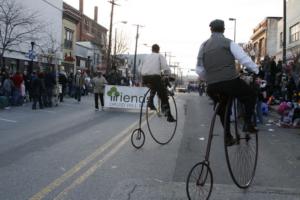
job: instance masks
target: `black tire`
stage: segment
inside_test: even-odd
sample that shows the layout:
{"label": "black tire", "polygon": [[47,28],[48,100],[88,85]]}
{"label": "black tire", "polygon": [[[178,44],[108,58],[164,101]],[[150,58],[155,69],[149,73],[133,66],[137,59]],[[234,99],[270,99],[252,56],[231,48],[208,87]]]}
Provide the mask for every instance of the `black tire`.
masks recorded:
{"label": "black tire", "polygon": [[170,109],[174,119],[177,121],[173,122],[168,122],[166,117],[163,113],[159,111],[159,105],[156,105],[156,111],[150,111],[147,104],[146,114],[146,117],[148,129],[150,134],[154,140],[156,142],[159,144],[164,145],[169,143],[173,138],[175,134],[177,128],[178,118],[177,108],[175,100],[173,96],[169,96],[168,98],[169,98]]}
{"label": "black tire", "polygon": [[131,137],[131,142],[133,146],[137,149],[141,148],[144,145],[145,141],[145,135],[143,131],[141,131],[143,130],[139,128],[137,129],[136,129],[132,132]]}
{"label": "black tire", "polygon": [[[226,106],[225,118],[225,122],[229,121],[230,127],[230,131],[232,135],[236,140],[236,144],[229,146],[224,145],[225,149],[226,160],[230,174],[235,184],[240,188],[248,188],[251,184],[254,178],[257,164],[258,152],[258,137],[257,133],[247,133],[243,132],[244,120],[244,110],[242,105],[235,99],[230,99]],[[233,113],[233,117],[230,123],[230,113]],[[225,145],[225,137],[224,138],[224,143]],[[225,130],[223,135],[225,136]],[[232,111],[232,105],[233,107],[233,112]]]}
{"label": "black tire", "polygon": [[209,166],[209,165],[204,162],[200,162],[193,166],[188,175],[186,183],[186,192],[189,200],[208,200],[211,194],[213,185],[213,177],[212,172]]}

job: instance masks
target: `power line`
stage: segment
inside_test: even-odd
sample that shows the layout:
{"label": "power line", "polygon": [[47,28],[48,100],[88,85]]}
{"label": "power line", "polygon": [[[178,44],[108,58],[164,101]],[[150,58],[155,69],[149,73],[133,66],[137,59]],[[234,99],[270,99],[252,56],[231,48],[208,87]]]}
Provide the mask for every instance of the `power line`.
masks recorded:
{"label": "power line", "polygon": [[56,9],[60,11],[62,11],[64,10],[54,5],[48,1],[46,0],[40,0],[46,3]]}

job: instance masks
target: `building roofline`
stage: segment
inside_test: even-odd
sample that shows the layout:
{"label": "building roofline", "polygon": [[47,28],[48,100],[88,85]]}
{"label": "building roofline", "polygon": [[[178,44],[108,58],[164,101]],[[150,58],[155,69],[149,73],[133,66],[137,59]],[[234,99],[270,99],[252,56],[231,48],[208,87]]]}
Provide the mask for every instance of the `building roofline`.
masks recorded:
{"label": "building roofline", "polygon": [[64,2],[63,3],[63,17],[68,18],[72,20],[73,20],[78,23],[81,19],[81,15],[79,11],[70,5]]}
{"label": "building roofline", "polygon": [[[100,28],[106,31],[108,31],[108,29],[103,26],[93,19],[84,14],[81,14],[80,11],[68,4],[64,2],[63,3],[63,8],[64,12],[63,13],[67,14],[68,16],[72,17],[76,20],[80,21],[82,18],[83,17],[84,17],[94,22],[94,24],[98,26]],[[66,7],[70,9],[67,10],[65,10]],[[75,13],[75,17],[74,15]],[[79,19],[78,17],[79,15]],[[66,13],[65,12],[66,11]]]}
{"label": "building roofline", "polygon": [[92,21],[99,27],[105,30],[106,31],[107,31],[109,30],[97,22],[93,19],[84,14],[83,15],[84,17]]}
{"label": "building roofline", "polygon": [[265,22],[269,19],[274,19],[278,21],[282,19],[282,17],[278,17],[270,16],[269,17],[265,17],[262,21],[259,22],[257,26],[253,29],[253,34],[251,35],[254,35],[256,31],[258,31]]}

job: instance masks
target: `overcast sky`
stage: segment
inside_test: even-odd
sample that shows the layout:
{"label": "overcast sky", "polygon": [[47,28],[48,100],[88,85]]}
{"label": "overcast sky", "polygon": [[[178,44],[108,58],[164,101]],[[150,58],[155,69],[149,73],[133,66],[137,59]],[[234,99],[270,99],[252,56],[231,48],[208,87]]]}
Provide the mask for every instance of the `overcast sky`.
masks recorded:
{"label": "overcast sky", "polygon": [[[161,52],[172,52],[171,62],[179,62],[182,68],[193,68],[195,67],[198,50],[202,42],[210,36],[209,25],[210,21],[217,18],[225,21],[225,36],[231,39],[234,37],[234,22],[227,19],[230,18],[236,18],[237,27],[236,34],[236,42],[248,42],[254,28],[267,16],[282,16],[283,10],[282,0],[115,0],[121,6],[116,6],[114,18],[115,28],[126,33],[129,42],[130,54],[134,54],[136,27],[131,24],[140,24],[146,26],[140,29],[140,36],[139,40],[138,53],[149,53],[150,49],[143,45],[144,43],[151,45],[155,42],[161,46]],[[93,18],[94,6],[98,6],[98,22],[109,30],[110,3],[106,0],[85,0],[84,11],[87,16]],[[78,9],[79,7],[79,0],[63,0],[67,3]],[[117,23],[121,21],[128,21],[127,25]]]}

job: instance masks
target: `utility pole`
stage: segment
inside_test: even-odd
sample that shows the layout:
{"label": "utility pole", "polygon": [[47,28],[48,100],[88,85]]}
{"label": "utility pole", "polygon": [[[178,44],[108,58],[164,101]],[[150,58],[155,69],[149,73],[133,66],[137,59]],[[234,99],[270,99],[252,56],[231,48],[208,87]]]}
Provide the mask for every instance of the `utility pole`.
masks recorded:
{"label": "utility pole", "polygon": [[134,62],[133,77],[133,81],[135,84],[136,78],[136,63],[137,49],[139,34],[139,27],[145,27],[139,24],[134,25],[137,27],[136,36],[135,52],[134,57]]}
{"label": "utility pole", "polygon": [[117,4],[116,5],[115,0],[112,0],[108,2],[111,3],[111,9],[110,20],[109,35],[109,41],[107,55],[107,67],[106,72],[108,73],[111,67],[111,62],[110,57],[111,53],[112,39],[113,18],[114,10],[114,6],[119,4]]}
{"label": "utility pole", "polygon": [[282,57],[283,64],[286,64],[286,0],[283,0],[283,36],[282,47],[283,49],[282,54],[283,52]]}

